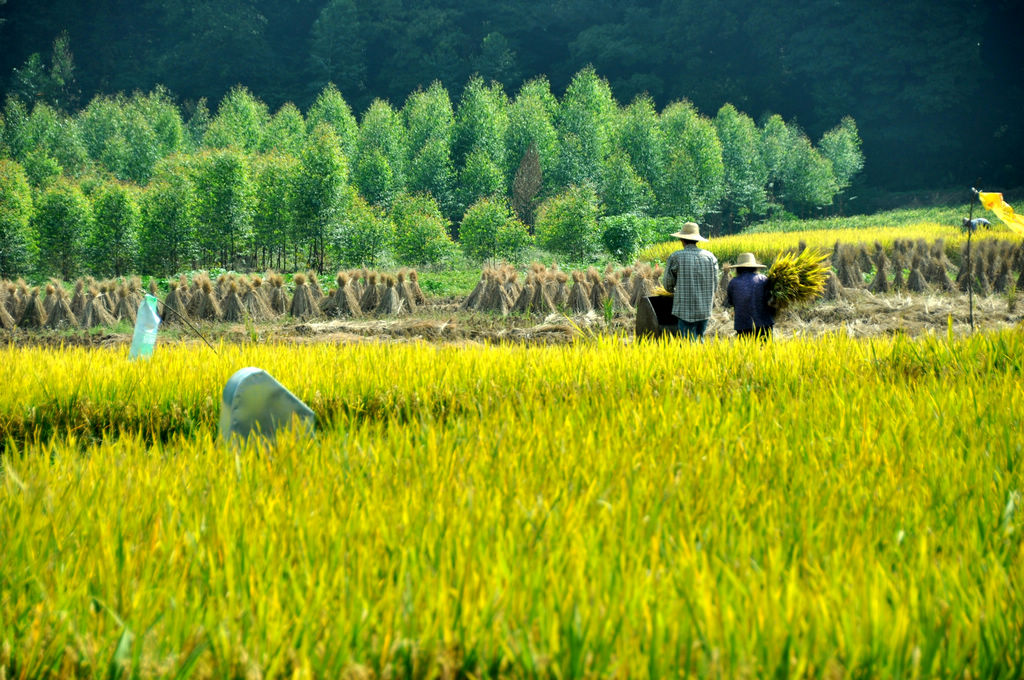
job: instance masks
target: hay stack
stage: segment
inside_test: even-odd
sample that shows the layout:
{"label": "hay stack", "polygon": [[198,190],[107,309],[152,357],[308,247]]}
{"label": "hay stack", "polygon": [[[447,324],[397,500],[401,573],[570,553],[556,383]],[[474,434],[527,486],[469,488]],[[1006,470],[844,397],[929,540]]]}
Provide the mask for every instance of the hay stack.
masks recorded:
{"label": "hay stack", "polygon": [[893,290],[901,292],[906,290],[906,283],[903,272],[903,267],[899,265],[896,265],[894,278],[892,284]]}
{"label": "hay stack", "polygon": [[59,282],[55,284],[52,279],[51,282],[45,286],[45,294],[42,302],[43,308],[48,317],[52,310],[56,300],[56,289],[60,286]]}
{"label": "hay stack", "polygon": [[269,307],[274,316],[279,316],[285,314],[288,310],[290,305],[286,291],[284,287],[284,281],[283,276],[275,273],[268,276],[268,282],[271,287],[269,299]]}
{"label": "hay stack", "polygon": [[204,294],[203,289],[204,282],[211,283],[205,274],[199,274],[193,278],[190,288],[186,309],[189,317],[195,319],[199,319],[199,311],[202,304]]}
{"label": "hay stack", "polygon": [[426,298],[418,282],[418,271],[414,269],[409,272],[408,277],[409,283],[413,293],[415,301],[417,305],[426,305]]}
{"label": "hay stack", "polygon": [[587,281],[591,305],[593,309],[598,310],[602,309],[607,296],[600,276],[596,269],[592,267],[587,270]]}
{"label": "hay stack", "polygon": [[227,285],[226,292],[221,302],[221,306],[222,320],[236,323],[244,321],[246,317],[246,313],[239,292],[239,283],[235,280],[231,280]]}
{"label": "hay stack", "polygon": [[1001,265],[997,274],[994,278],[992,283],[993,291],[997,293],[1002,293],[1006,291],[1010,284],[1010,265],[1005,259]]}
{"label": "hay stack", "polygon": [[875,259],[876,273],[869,287],[870,292],[877,294],[888,293],[890,289],[888,279],[888,274],[889,262],[879,244],[876,250]]}
{"label": "hay stack", "polygon": [[295,290],[289,312],[292,317],[298,319],[307,319],[315,317],[319,315],[319,309],[311,290],[304,275],[300,273],[295,275],[293,281],[295,285]]}
{"label": "hay stack", "polygon": [[[273,317],[273,313],[265,299],[258,290],[262,287],[262,280],[255,276],[253,281],[247,282],[243,279],[241,299],[242,307],[246,315],[255,322],[261,322],[269,320]],[[259,281],[258,285],[255,281]]]}
{"label": "hay stack", "polygon": [[53,302],[53,307],[47,315],[46,328],[56,331],[68,328],[78,328],[78,318],[75,313],[71,308],[71,301],[68,297],[68,292],[61,287],[56,289],[56,296]]}
{"label": "hay stack", "polygon": [[568,276],[565,272],[559,270],[554,273],[554,287],[555,291],[552,296],[552,302],[559,308],[563,308],[568,304],[569,298],[569,290],[567,286]]}
{"label": "hay stack", "polygon": [[630,304],[628,296],[626,292],[621,285],[617,274],[611,273],[606,276],[604,281],[605,295],[606,299],[611,300],[613,312],[617,315],[634,313],[634,309]]}
{"label": "hay stack", "polygon": [[486,289],[488,280],[488,269],[482,270],[480,279],[477,284],[466,299],[460,306],[460,310],[475,310],[479,308],[479,303]]}
{"label": "hay stack", "polygon": [[381,301],[376,311],[379,315],[394,316],[402,314],[405,308],[404,303],[396,286],[397,281],[392,275],[384,276],[385,289],[381,297]]}
{"label": "hay stack", "polygon": [[115,310],[115,318],[128,321],[132,325],[136,324],[137,310],[137,305],[134,305],[130,297],[129,289],[127,285],[121,285],[117,292],[118,301]]}
{"label": "hay stack", "polygon": [[200,289],[199,302],[194,318],[209,321],[220,321],[222,318],[222,313],[219,301],[215,293],[214,287],[209,278],[205,278],[200,284]]}
{"label": "hay stack", "polygon": [[726,301],[729,282],[731,278],[732,269],[729,267],[723,267],[714,296],[714,304],[719,307],[724,306]]}
{"label": "hay stack", "polygon": [[185,323],[188,319],[188,314],[186,308],[184,291],[187,290],[187,286],[183,287],[179,281],[171,281],[169,284],[169,292],[163,306],[161,315],[166,323]]}
{"label": "hay stack", "polygon": [[580,314],[584,314],[593,310],[588,289],[584,279],[584,275],[579,271],[572,272],[573,286],[569,292],[568,301],[569,308],[575,313]]}
{"label": "hay stack", "polygon": [[415,293],[409,281],[406,277],[407,273],[404,268],[397,273],[397,291],[403,303],[404,308],[410,312],[415,312],[417,305]]}
{"label": "hay stack", "polygon": [[31,295],[26,282],[22,279],[18,279],[15,285],[15,290],[13,296],[13,303],[10,312],[12,316],[18,323],[24,314]]}
{"label": "hay stack", "polygon": [[948,292],[954,290],[954,284],[949,277],[947,268],[944,263],[949,261],[943,257],[942,259],[931,258],[927,263],[922,263],[922,274],[927,282],[931,283],[937,288],[943,291]]}
{"label": "hay stack", "polygon": [[47,320],[46,313],[39,295],[39,288],[34,288],[32,290],[18,324],[20,328],[28,330],[37,330],[44,327]]}
{"label": "hay stack", "polygon": [[[141,294],[141,279],[134,277],[129,281],[129,292],[135,297],[137,293]],[[156,279],[150,276],[148,290],[149,294],[155,297],[159,297],[159,288]],[[141,299],[137,301],[141,302]]]}
{"label": "hay stack", "polygon": [[319,304],[321,300],[326,297],[316,274],[313,270],[309,270],[306,275],[308,285],[313,299]]}
{"label": "hay stack", "polygon": [[116,319],[116,309],[117,305],[116,294],[116,284],[112,281],[105,281],[100,284],[100,293],[99,298],[109,314]]}
{"label": "hay stack", "polygon": [[336,278],[338,286],[335,296],[334,314],[337,316],[360,316],[362,312],[351,281],[350,274],[343,272],[339,272]]}
{"label": "hay stack", "polygon": [[630,298],[630,302],[632,306],[637,307],[641,300],[652,295],[656,281],[653,280],[653,273],[649,265],[645,264],[635,270],[636,275],[632,277],[632,282]]}
{"label": "hay stack", "polygon": [[94,286],[89,289],[88,296],[80,321],[83,328],[92,328],[100,326],[112,326],[116,324],[116,320],[107,310],[98,287]]}
{"label": "hay stack", "polygon": [[6,306],[0,303],[0,328],[9,331],[15,329],[16,324],[13,318],[10,314]]}
{"label": "hay stack", "polygon": [[367,276],[367,282],[360,301],[360,308],[368,313],[373,313],[377,309],[381,302],[381,292],[377,284],[377,274],[374,272],[369,272]]}
{"label": "hay stack", "polygon": [[214,287],[218,301],[222,300],[227,293],[229,284],[233,279],[233,277],[226,273],[219,275]]}
{"label": "hay stack", "polygon": [[519,281],[519,275],[517,271],[509,265],[504,265],[499,270],[499,279],[504,289],[509,300],[517,300],[523,288]]}
{"label": "hay stack", "polygon": [[907,289],[913,292],[918,293],[925,292],[928,288],[928,283],[922,271],[924,264],[920,255],[915,255],[912,261],[911,268],[907,281]]}
{"label": "hay stack", "polygon": [[856,256],[852,249],[844,247],[841,251],[836,266],[836,273],[842,286],[846,288],[860,288],[863,284],[863,278],[859,264]]}
{"label": "hay stack", "polygon": [[831,268],[828,273],[823,292],[821,297],[825,300],[832,301],[837,300],[842,298],[842,288],[837,275]]}
{"label": "hay stack", "polygon": [[508,314],[510,310],[515,304],[511,301],[503,287],[497,272],[489,271],[487,284],[478,305],[478,310],[496,312],[503,316]]}
{"label": "hay stack", "polygon": [[527,277],[526,283],[523,286],[510,311],[517,314],[529,314],[534,299],[535,291],[537,285],[535,273],[531,272]]}

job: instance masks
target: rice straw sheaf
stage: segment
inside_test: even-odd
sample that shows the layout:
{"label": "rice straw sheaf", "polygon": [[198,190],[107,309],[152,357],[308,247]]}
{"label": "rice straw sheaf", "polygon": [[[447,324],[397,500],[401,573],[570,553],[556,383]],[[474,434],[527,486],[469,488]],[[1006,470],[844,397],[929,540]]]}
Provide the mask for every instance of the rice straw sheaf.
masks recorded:
{"label": "rice straw sheaf", "polygon": [[590,300],[589,292],[583,280],[583,274],[575,270],[572,274],[573,284],[568,296],[568,305],[571,311],[578,314],[584,314],[593,310]]}
{"label": "rice straw sheaf", "polygon": [[200,289],[200,301],[194,318],[207,321],[219,321],[222,317],[222,313],[219,301],[215,293],[212,282],[207,278],[201,282]]}
{"label": "rice straw sheaf", "polygon": [[535,274],[531,272],[528,276],[526,282],[523,286],[510,311],[517,314],[529,314],[534,298],[535,290],[537,285]]}
{"label": "rice straw sheaf", "polygon": [[276,317],[285,314],[288,310],[290,306],[287,294],[284,287],[284,280],[282,275],[276,273],[268,277],[268,281],[271,287],[269,298],[269,306],[272,312]]}
{"label": "rice straw sheaf", "polygon": [[551,298],[556,307],[564,307],[568,304],[569,296],[569,291],[567,286],[568,276],[565,272],[559,270],[554,273],[555,291]]}
{"label": "rice straw sheaf", "polygon": [[423,292],[418,282],[418,271],[414,269],[408,273],[408,280],[414,296],[414,300],[417,305],[425,305],[427,301]]}
{"label": "rice straw sheaf", "polygon": [[169,292],[165,301],[162,307],[163,311],[161,315],[165,323],[172,324],[183,324],[189,319],[185,304],[185,297],[183,294],[183,288],[179,281],[171,281],[169,284]]}
{"label": "rice straw sheaf", "polygon": [[496,312],[504,316],[508,314],[514,303],[508,296],[501,283],[498,277],[493,271],[489,277],[486,289],[482,295],[478,308],[482,311]]}
{"label": "rice straw sheaf", "polygon": [[615,314],[633,314],[634,310],[630,303],[627,295],[620,283],[618,275],[614,274],[610,274],[605,277],[604,285],[606,298],[612,302],[612,308]]}
{"label": "rice straw sheaf", "polygon": [[344,272],[339,272],[336,279],[339,287],[335,293],[335,310],[334,314],[339,317],[344,316],[360,316],[362,312],[359,305],[359,301],[355,293],[352,280],[348,274]]}
{"label": "rice straw sheaf", "polygon": [[888,293],[890,289],[888,279],[889,262],[884,253],[879,249],[875,256],[876,272],[873,280],[869,287],[869,291],[876,294]]}
{"label": "rice straw sheaf", "polygon": [[895,265],[895,272],[892,284],[892,289],[895,291],[901,292],[906,290],[906,281],[903,272],[903,267],[899,265]]}
{"label": "rice straw sheaf", "polygon": [[5,305],[0,304],[0,328],[9,331],[15,328],[16,324]]}
{"label": "rice straw sheaf", "polygon": [[221,308],[222,320],[229,322],[241,322],[245,320],[246,316],[241,299],[239,295],[238,281],[232,280],[227,285],[226,292],[221,303]]}
{"label": "rice straw sheaf", "polygon": [[[134,299],[133,301],[140,304],[142,296],[141,293],[141,280],[137,277],[133,277],[129,283],[129,291],[133,298],[141,298],[139,299]],[[159,297],[159,288],[155,277],[150,277],[148,288],[148,292],[155,297]]]}
{"label": "rice straw sheaf", "polygon": [[404,304],[404,308],[410,312],[415,312],[417,305],[415,294],[410,282],[407,278],[407,273],[405,269],[398,271],[397,278],[397,286],[398,292]]}
{"label": "rice straw sheaf", "polygon": [[924,292],[930,288],[922,271],[924,264],[921,256],[915,255],[913,259],[907,281],[907,289],[912,292],[919,293]]}
{"label": "rice straw sheaf", "polygon": [[295,290],[289,312],[292,317],[298,319],[307,319],[315,317],[319,315],[319,309],[317,304],[307,283],[306,278],[303,274],[299,273],[294,276],[293,281],[295,285]]}
{"label": "rice straw sheaf", "polygon": [[81,320],[81,324],[83,328],[91,328],[99,326],[112,326],[116,324],[116,320],[107,310],[103,302],[98,288],[94,286],[89,291],[89,295],[83,313]]}
{"label": "rice straw sheaf", "polygon": [[630,302],[635,308],[642,298],[651,296],[654,288],[654,283],[650,275],[652,271],[648,265],[643,265],[645,269],[636,270],[635,274],[632,278],[632,283],[630,297]]}
{"label": "rice straw sheaf", "polygon": [[121,285],[117,292],[118,300],[116,308],[115,318],[127,321],[134,326],[137,315],[137,306],[133,304],[127,285]]}
{"label": "rice straw sheaf", "polygon": [[591,305],[595,310],[599,310],[603,308],[604,302],[607,296],[602,280],[596,269],[590,267],[587,272],[589,287]]}
{"label": "rice straw sheaf", "polygon": [[75,282],[74,292],[70,304],[72,312],[78,317],[80,317],[85,305],[87,298],[86,293],[87,289],[84,280],[80,278]]}
{"label": "rice straw sheaf", "polygon": [[56,291],[59,286],[60,288],[60,283],[51,281],[52,282],[45,286],[45,294],[42,302],[43,308],[47,315],[47,317],[50,313],[56,300]]}
{"label": "rice straw sheaf", "polygon": [[18,323],[19,328],[30,330],[40,329],[44,327],[47,320],[46,313],[39,296],[39,289],[34,287],[28,300],[24,311]]}
{"label": "rice straw sheaf", "polygon": [[480,300],[486,288],[489,274],[489,270],[484,269],[478,282],[469,295],[459,307],[463,310],[473,310],[478,309]]}
{"label": "rice straw sheaf", "polygon": [[253,321],[258,322],[266,321],[272,319],[273,313],[264,297],[260,294],[259,289],[262,288],[262,281],[259,281],[258,277],[254,277],[253,284],[244,286],[245,291],[241,297],[242,306],[246,313]]}
{"label": "rice straw sheaf", "polygon": [[385,289],[379,306],[377,312],[382,315],[392,316],[401,314],[404,308],[403,301],[397,289],[395,277],[390,276],[385,276]]}
{"label": "rice straw sheaf", "polygon": [[313,298],[318,304],[326,296],[322,288],[315,272],[311,270],[306,272],[307,285],[309,286],[310,292]]}
{"label": "rice straw sheaf", "polygon": [[822,295],[822,299],[830,301],[840,299],[842,296],[842,287],[835,272],[830,269],[827,278]]}
{"label": "rice straw sheaf", "polygon": [[829,270],[827,259],[828,255],[811,249],[806,249],[799,253],[784,253],[778,256],[766,273],[769,283],[773,307],[781,310],[796,304],[808,302],[820,296],[823,291]]}
{"label": "rice straw sheaf", "polygon": [[78,318],[75,313],[71,308],[71,301],[68,297],[68,291],[59,287],[56,291],[56,298],[53,303],[53,308],[47,316],[46,324],[46,328],[56,331],[68,328],[76,328],[78,325]]}
{"label": "rice straw sheaf", "polygon": [[368,313],[374,313],[380,304],[381,298],[381,291],[377,284],[377,280],[378,276],[376,272],[369,272],[367,276],[367,282],[362,296],[360,300],[360,308]]}

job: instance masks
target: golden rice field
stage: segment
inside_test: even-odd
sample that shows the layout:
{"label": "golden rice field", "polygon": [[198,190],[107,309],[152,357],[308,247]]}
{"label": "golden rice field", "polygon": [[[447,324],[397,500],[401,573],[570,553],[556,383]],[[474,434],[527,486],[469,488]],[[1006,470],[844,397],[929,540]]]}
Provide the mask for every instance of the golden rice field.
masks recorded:
{"label": "golden rice field", "polygon": [[[721,262],[733,262],[740,252],[753,252],[760,260],[770,262],[780,251],[797,248],[801,243],[818,250],[830,253],[836,242],[869,245],[879,242],[888,252],[896,240],[911,240],[924,239],[930,242],[940,238],[945,240],[947,254],[959,260],[959,252],[967,237],[957,227],[935,222],[919,222],[911,225],[863,228],[845,228],[763,233],[743,233],[718,237],[701,245],[714,252]],[[671,253],[680,248],[680,241],[672,241],[651,246],[640,253],[639,260],[664,262]],[[991,231],[980,231],[971,240],[998,239],[1021,242],[1022,236],[996,223]]]}
{"label": "golden rice field", "polygon": [[[612,677],[1018,678],[1024,675],[1024,497],[1024,334],[1009,331],[965,337],[791,340],[763,346],[742,341],[636,343],[608,336],[562,346],[327,345],[186,347],[159,345],[152,361],[128,363],[125,350],[0,348],[0,442],[0,678],[91,677],[341,678]],[[313,407],[319,418],[315,440],[287,435],[274,447],[230,448],[215,439],[220,389],[236,368],[262,366]]]}

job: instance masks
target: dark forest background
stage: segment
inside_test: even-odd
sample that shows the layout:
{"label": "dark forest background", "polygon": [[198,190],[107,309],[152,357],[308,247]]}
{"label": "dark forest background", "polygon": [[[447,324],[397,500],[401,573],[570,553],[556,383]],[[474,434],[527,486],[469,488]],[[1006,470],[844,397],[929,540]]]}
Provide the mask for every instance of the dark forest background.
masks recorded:
{"label": "dark forest background", "polygon": [[746,0],[633,0],[233,0],[89,0],[0,0],[0,95],[45,96],[24,91],[26,70],[52,68],[54,41],[64,34],[75,67],[58,103],[69,112],[86,105],[93,96],[166,86],[186,109],[202,97],[216,103],[236,84],[243,84],[274,109],[288,100],[305,110],[328,82],[333,82],[360,115],[377,96],[400,106],[409,94],[439,79],[456,98],[473,73],[501,82],[510,93],[534,75],[547,74],[557,95],[587,63],[608,80],[621,104],[646,91],[660,107],[684,97],[710,116],[726,101],[756,117],[776,112],[817,138],[846,114],[855,117],[863,142],[865,183],[891,191],[964,186],[978,182],[991,189],[1024,185],[1024,87],[1024,50],[1017,42],[1021,21],[1017,1],[919,0],[795,0],[781,4]]}

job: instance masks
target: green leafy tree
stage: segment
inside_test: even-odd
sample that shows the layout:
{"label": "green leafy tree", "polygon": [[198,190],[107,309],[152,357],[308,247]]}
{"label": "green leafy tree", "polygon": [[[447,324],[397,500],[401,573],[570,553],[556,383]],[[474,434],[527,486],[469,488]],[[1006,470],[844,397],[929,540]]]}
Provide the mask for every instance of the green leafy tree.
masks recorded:
{"label": "green leafy tree", "polygon": [[731,231],[734,225],[746,225],[750,220],[764,215],[769,207],[765,187],[767,183],[768,171],[760,152],[760,137],[755,123],[750,117],[740,113],[732,104],[726,104],[719,109],[715,119],[715,126],[722,148],[724,193],[722,204],[725,227]]}
{"label": "green leafy tree", "polygon": [[[330,0],[323,8],[312,26],[309,50],[309,69],[315,87],[333,87],[336,82],[346,93],[363,89],[367,74],[366,53],[366,31],[360,23],[359,12],[355,0]],[[344,138],[343,132],[339,130],[339,134]]]}
{"label": "green leafy tree", "polygon": [[0,278],[12,279],[27,274],[34,259],[36,246],[30,223],[33,211],[32,194],[24,169],[15,161],[0,158]]}
{"label": "green leafy tree", "polygon": [[405,188],[406,162],[408,155],[407,133],[400,115],[388,103],[378,99],[374,101],[364,116],[360,129],[357,155],[353,180],[361,195],[375,205],[387,207],[394,196]]}
{"label": "green leafy tree", "polygon": [[504,192],[505,181],[503,172],[500,166],[494,162],[485,149],[479,148],[470,153],[460,174],[459,181],[459,200],[460,206],[467,206],[471,205],[481,198],[486,197],[501,196]]}
{"label": "green leafy tree", "polygon": [[308,112],[306,117],[307,131],[311,132],[318,126],[323,123],[330,125],[339,139],[345,156],[351,160],[356,157],[359,134],[359,127],[350,107],[333,83],[327,83]]}
{"label": "green leafy tree", "polygon": [[480,260],[500,258],[512,261],[519,261],[523,253],[532,241],[527,228],[515,215],[510,206],[501,198],[484,198],[480,199],[467,210],[460,226],[460,241],[462,249],[468,257]]}
{"label": "green leafy tree", "polygon": [[140,265],[143,272],[165,276],[170,276],[192,266],[198,254],[196,223],[197,198],[195,188],[187,173],[183,172],[159,173],[145,189],[140,200]]}
{"label": "green leafy tree", "polygon": [[601,218],[599,224],[601,235],[601,240],[607,252],[623,264],[633,261],[639,251],[647,246],[664,239],[665,235],[659,232],[657,220],[637,214],[620,214]]}
{"label": "green leafy tree", "polygon": [[409,96],[402,110],[402,116],[408,132],[408,148],[411,158],[416,156],[431,142],[438,141],[450,147],[454,130],[455,122],[453,108],[448,92],[439,81],[434,81],[426,91],[418,90]]}
{"label": "green leafy tree", "polygon": [[13,96],[8,96],[5,102],[3,114],[4,123],[3,134],[3,143],[11,159],[22,163],[31,149],[32,140],[28,136],[28,120],[29,114],[26,106],[20,98]]}
{"label": "green leafy tree", "polygon": [[193,174],[197,198],[197,215],[201,253],[206,264],[219,264],[229,268],[239,263],[241,256],[250,252],[252,236],[252,215],[254,200],[248,158],[243,152],[233,149],[208,150],[194,157]]}
{"label": "green leafy tree", "polygon": [[663,111],[660,121],[664,143],[664,158],[662,174],[655,187],[661,214],[684,216],[701,222],[707,214],[717,210],[724,192],[724,170],[721,145],[712,122],[698,114],[693,105],[685,101],[672,104]]}
{"label": "green leafy tree", "polygon": [[78,187],[66,181],[60,181],[43,191],[36,202],[32,223],[35,232],[38,236],[39,250],[39,270],[45,274],[55,274],[66,280],[70,280],[79,272],[83,258],[85,238],[89,232],[92,216],[89,201]]}
{"label": "green leafy tree", "polygon": [[537,239],[540,246],[555,253],[566,255],[578,262],[583,262],[590,258],[599,248],[599,237],[597,221],[600,214],[599,200],[595,190],[589,185],[570,187],[564,192],[546,200],[539,208],[536,229]]}
{"label": "green leafy tree", "polygon": [[505,168],[505,147],[508,124],[508,100],[500,84],[485,85],[481,78],[473,77],[464,90],[455,114],[455,123],[453,145],[453,157],[457,168],[462,168],[474,152],[485,155],[499,169]]}
{"label": "green leafy tree", "polygon": [[276,151],[294,156],[299,156],[306,136],[306,122],[298,108],[289,101],[283,105],[271,119],[268,125],[261,149],[262,152]]}
{"label": "green leafy tree", "polygon": [[450,147],[443,139],[432,139],[413,157],[409,169],[408,188],[410,192],[428,192],[440,205],[446,217],[450,219],[456,215],[458,208],[455,192],[455,172],[450,152]]}
{"label": "green leafy tree", "polygon": [[204,138],[212,120],[210,112],[208,108],[206,98],[202,97],[191,108],[191,112],[185,127],[186,136],[185,141],[188,150],[193,151],[201,148]]}
{"label": "green leafy tree", "polygon": [[[253,160],[253,178],[255,186],[254,225],[254,242],[260,268],[275,267],[279,270],[287,266],[288,245],[302,246],[311,235],[305,232],[307,222],[301,224],[295,219],[296,199],[295,192],[309,187],[311,180],[300,175],[302,167],[299,157],[278,153],[273,153],[259,156]],[[298,263],[293,261],[292,269],[300,269]],[[317,219],[314,211],[312,219]]]}
{"label": "green leafy tree", "polygon": [[159,158],[184,151],[186,147],[186,129],[180,111],[173,101],[169,91],[162,86],[157,86],[153,91],[144,95],[137,93],[130,99],[130,106],[138,110],[155,136],[156,153]]}
{"label": "green leafy tree", "polygon": [[630,163],[628,155],[621,151],[612,154],[606,162],[601,182],[601,198],[607,213],[613,215],[629,213],[647,213],[655,203],[653,190],[643,178],[639,176]]}
{"label": "green leafy tree", "polygon": [[654,187],[661,176],[664,157],[664,142],[658,116],[653,99],[646,95],[638,97],[627,107],[623,110],[616,136],[615,146],[627,155],[637,174],[649,185]]}
{"label": "green leafy tree", "polygon": [[209,147],[218,148],[236,147],[247,152],[258,151],[262,146],[270,119],[269,110],[265,104],[250,93],[248,89],[239,86],[232,89],[219,105],[217,114],[211,122],[204,136],[204,144]]}
{"label": "green leafy tree", "polygon": [[84,169],[88,156],[77,124],[74,119],[66,117],[50,106],[44,103],[39,103],[34,106],[31,114],[25,122],[25,129],[14,134],[24,135],[23,141],[25,152],[41,151],[55,159],[61,166],[65,174],[76,176]]}
{"label": "green leafy tree", "polygon": [[787,210],[807,217],[813,209],[831,204],[838,189],[831,162],[814,149],[809,139],[802,133],[791,136],[791,145],[786,154],[783,168],[781,196],[783,203]]}
{"label": "green leafy tree", "polygon": [[442,214],[440,207],[435,199],[427,194],[411,195],[403,194],[394,201],[389,216],[395,228],[395,256],[399,263],[410,265],[427,265],[440,263],[451,258],[457,248],[449,236],[449,224]]}
{"label": "green leafy tree", "polygon": [[537,198],[543,184],[543,174],[540,161],[540,157],[535,144],[530,144],[523,156],[513,181],[512,188],[512,205],[519,217],[528,225],[533,225]]}
{"label": "green leafy tree", "polygon": [[349,201],[340,221],[339,228],[334,232],[333,239],[334,250],[340,263],[344,265],[377,266],[387,263],[393,256],[395,233],[395,226],[380,209],[368,203],[361,197],[357,195]]}
{"label": "green leafy tree", "polygon": [[126,275],[135,271],[139,249],[138,235],[140,226],[140,211],[132,190],[120,183],[109,182],[97,191],[93,200],[91,228],[86,240],[86,257],[88,268],[94,275],[105,277]]}
{"label": "green leafy tree", "polygon": [[818,146],[822,155],[831,162],[837,189],[840,193],[849,187],[853,179],[864,167],[864,158],[861,148],[861,141],[855,121],[851,117],[847,116],[835,127],[824,134]]}
{"label": "green leafy tree", "polygon": [[31,187],[37,191],[48,188],[61,178],[63,170],[58,161],[47,153],[44,149],[37,149],[29,152],[24,159],[23,166]]}
{"label": "green leafy tree", "polygon": [[[537,155],[538,170],[542,179],[553,175],[558,163],[558,136],[553,120],[558,107],[558,102],[551,92],[549,82],[543,78],[538,78],[523,84],[509,110],[509,122],[506,135],[506,175],[510,186],[514,183],[515,177],[531,146]],[[536,190],[539,195],[543,189],[543,185]]]}
{"label": "green leafy tree", "polygon": [[587,67],[575,75],[561,101],[556,118],[556,127],[561,142],[560,161],[557,173],[557,184],[564,187],[589,183],[595,186],[599,185],[604,161],[610,152],[619,110],[607,81],[599,77],[592,67]]}
{"label": "green leafy tree", "polygon": [[302,153],[294,187],[294,218],[298,233],[304,238],[307,245],[309,263],[321,273],[325,270],[327,249],[333,234],[339,227],[350,196],[348,185],[348,162],[341,150],[338,136],[329,125],[321,124],[310,134]]}
{"label": "green leafy tree", "polygon": [[766,191],[770,208],[779,208],[782,194],[782,185],[785,172],[786,157],[792,144],[793,135],[783,118],[779,114],[774,114],[765,121],[761,131],[760,142],[760,151],[767,173],[767,184]]}
{"label": "green leafy tree", "polygon": [[47,69],[39,53],[32,53],[23,66],[12,70],[9,92],[29,102],[45,103],[59,110],[67,111],[73,108],[78,99],[78,91],[75,79],[75,68],[68,35],[65,31],[53,41],[49,70]]}

